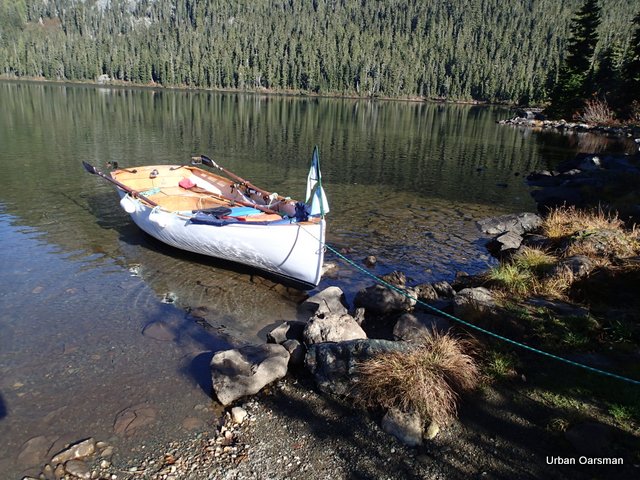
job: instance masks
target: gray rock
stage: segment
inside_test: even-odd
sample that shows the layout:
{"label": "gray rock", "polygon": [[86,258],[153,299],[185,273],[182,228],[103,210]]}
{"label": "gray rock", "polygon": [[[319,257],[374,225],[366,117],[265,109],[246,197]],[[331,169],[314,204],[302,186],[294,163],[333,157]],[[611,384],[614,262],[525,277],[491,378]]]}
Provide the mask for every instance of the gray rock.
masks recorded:
{"label": "gray rock", "polygon": [[177,331],[169,325],[164,322],[160,321],[153,321],[146,325],[143,330],[142,334],[147,337],[152,338],[155,340],[166,342],[173,341],[177,338]]}
{"label": "gray rock", "polygon": [[52,436],[37,436],[29,439],[22,445],[21,450],[17,457],[17,464],[25,468],[41,465],[46,459],[48,453],[57,438]]}
{"label": "gray rock", "polygon": [[223,405],[227,405],[242,397],[255,394],[268,384],[285,376],[287,372],[287,368],[290,355],[286,348],[277,344],[265,344],[263,345],[252,345],[230,350],[218,352],[213,356],[210,365],[214,391],[218,399]]}
{"label": "gray rock", "polygon": [[550,248],[553,242],[547,237],[543,235],[537,234],[527,234],[523,236],[522,245],[524,246],[528,246],[533,248],[546,249]]}
{"label": "gray rock", "polygon": [[486,219],[478,221],[478,225],[483,232],[490,235],[496,235],[508,232],[512,232],[520,234],[534,230],[542,224],[542,220],[540,216],[534,213],[527,212],[519,214],[510,214]]}
{"label": "gray rock", "polygon": [[534,297],[526,300],[527,304],[548,309],[562,316],[585,317],[589,316],[589,311],[587,308],[556,300],[552,301],[542,298],[538,298]]}
{"label": "gray rock", "polygon": [[64,463],[70,460],[81,459],[93,455],[96,450],[96,443],[93,438],[89,438],[72,445],[55,455],[50,461],[54,464]]}
{"label": "gray rock", "polygon": [[357,371],[357,364],[379,353],[395,351],[408,351],[413,347],[405,342],[397,342],[382,340],[361,339],[335,343],[320,343],[309,346],[305,359],[306,366],[312,375],[319,389],[326,393],[341,396],[349,395],[353,388],[353,381]]}
{"label": "gray rock", "polygon": [[394,271],[390,273],[382,276],[381,275],[380,279],[390,284],[403,289],[406,285],[406,276],[403,272],[399,271]]}
{"label": "gray rock", "polygon": [[307,323],[308,322],[296,321],[285,321],[267,334],[267,342],[271,343],[282,344],[288,340],[295,340],[302,341],[304,329]]}
{"label": "gray rock", "polygon": [[513,253],[522,245],[523,238],[520,234],[509,231],[498,236],[487,243],[487,248],[495,257],[502,257],[508,254]]}
{"label": "gray rock", "polygon": [[368,255],[363,261],[364,265],[368,267],[373,267],[376,265],[377,261],[376,257],[372,255]]}
{"label": "gray rock", "polygon": [[231,417],[234,423],[238,424],[242,424],[245,419],[247,416],[247,411],[241,407],[233,407],[231,410]]}
{"label": "gray rock", "polygon": [[558,273],[562,270],[567,270],[572,273],[575,278],[581,278],[589,274],[595,267],[595,265],[591,259],[582,255],[577,255],[562,259],[553,269],[553,273]]}
{"label": "gray rock", "polygon": [[367,335],[354,318],[347,314],[331,314],[326,316],[317,316],[310,319],[304,330],[304,342],[308,345],[325,342],[336,342],[359,339],[366,339]]}
{"label": "gray rock", "polygon": [[115,433],[119,435],[132,436],[140,429],[155,422],[157,415],[157,410],[150,404],[143,403],[126,408],[118,413],[115,419],[113,428]]}
{"label": "gray rock", "polygon": [[[395,312],[406,311],[415,306],[416,301],[399,292],[384,286],[376,284],[360,291],[355,295],[354,303],[356,307],[363,307],[368,312],[382,315]],[[415,291],[407,291],[408,294],[415,297]]]}
{"label": "gray rock", "polygon": [[483,287],[478,287],[474,288],[466,288],[457,293],[453,300],[454,317],[455,316],[467,321],[473,322],[487,316],[493,316],[496,312],[496,304],[489,290]]}
{"label": "gray rock", "polygon": [[296,368],[300,367],[304,365],[304,360],[306,352],[306,348],[304,344],[299,341],[294,339],[283,341],[282,346],[289,352],[290,356],[289,362],[288,364],[289,368]]}
{"label": "gray rock", "polygon": [[433,284],[429,283],[430,284],[424,284],[414,287],[414,291],[416,292],[416,296],[420,301],[428,303],[438,300],[439,295]]}
{"label": "gray rock", "polygon": [[346,301],[344,293],[338,286],[330,286],[314,295],[301,304],[301,309],[308,312],[312,315],[345,314],[348,313]]}
{"label": "gray rock", "polygon": [[455,294],[453,287],[446,281],[442,280],[442,281],[435,282],[432,284],[433,288],[439,297],[449,298],[453,298]]}
{"label": "gray rock", "polygon": [[365,310],[363,307],[360,307],[356,308],[354,313],[353,315],[354,319],[358,325],[362,325],[365,319]]}
{"label": "gray rock", "polygon": [[435,330],[441,332],[445,332],[450,329],[450,324],[445,318],[427,313],[421,312],[416,312],[412,313],[404,313],[398,319],[394,327],[393,332],[394,339],[403,341],[414,342],[418,342],[426,335]]}
{"label": "gray rock", "polygon": [[65,463],[65,471],[69,474],[76,478],[84,480],[91,480],[91,472],[88,466],[84,461],[78,460],[70,460]]}
{"label": "gray rock", "polygon": [[394,436],[403,443],[411,447],[422,445],[422,440],[424,428],[424,422],[420,415],[414,412],[409,413],[403,412],[398,409],[392,408],[384,416],[381,423],[381,427],[383,431]]}

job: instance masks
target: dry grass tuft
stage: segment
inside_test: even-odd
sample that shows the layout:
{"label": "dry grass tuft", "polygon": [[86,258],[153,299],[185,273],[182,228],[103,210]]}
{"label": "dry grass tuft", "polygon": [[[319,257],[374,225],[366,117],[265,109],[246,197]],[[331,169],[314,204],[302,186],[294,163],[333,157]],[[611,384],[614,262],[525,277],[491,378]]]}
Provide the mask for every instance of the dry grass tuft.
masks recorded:
{"label": "dry grass tuft", "polygon": [[567,207],[552,209],[544,219],[541,228],[543,234],[553,240],[556,240],[573,236],[581,232],[590,232],[600,230],[618,230],[622,231],[624,224],[618,217],[605,214],[601,209],[591,210],[580,210],[572,206]]}
{"label": "dry grass tuft", "polygon": [[592,124],[607,125],[611,126],[621,124],[616,118],[615,112],[611,109],[606,101],[601,99],[593,99],[586,102],[581,115],[577,118],[586,123]]}
{"label": "dry grass tuft", "polygon": [[554,275],[543,278],[534,293],[538,295],[553,299],[566,300],[570,289],[575,280],[575,276],[569,268],[562,268],[556,271]]}
{"label": "dry grass tuft", "polygon": [[475,388],[479,380],[479,370],[473,358],[466,352],[471,350],[471,343],[447,334],[433,332],[424,336],[414,349],[408,352],[390,352],[378,355],[357,365],[359,378],[355,393],[356,401],[367,407],[397,408],[405,412],[416,412],[424,419],[429,419],[441,425],[446,424],[456,416],[458,394]]}

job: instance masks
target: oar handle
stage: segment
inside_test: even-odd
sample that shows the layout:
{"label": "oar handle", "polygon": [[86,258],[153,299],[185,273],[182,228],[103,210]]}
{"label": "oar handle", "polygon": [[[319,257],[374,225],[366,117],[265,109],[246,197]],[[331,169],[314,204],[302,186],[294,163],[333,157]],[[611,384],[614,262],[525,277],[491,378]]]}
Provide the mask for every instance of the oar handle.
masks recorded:
{"label": "oar handle", "polygon": [[192,162],[198,162],[208,166],[212,168],[216,168],[231,177],[235,180],[260,193],[266,196],[270,196],[272,192],[269,192],[254,185],[250,182],[221,166],[214,161],[208,157],[204,155],[199,155],[201,156],[192,157]]}
{"label": "oar handle", "polygon": [[132,195],[132,196],[140,199],[152,206],[158,206],[158,204],[140,193],[138,191],[134,190],[100,171],[95,167],[83,160],[83,165],[86,171],[92,174],[97,175],[112,183],[121,189]]}

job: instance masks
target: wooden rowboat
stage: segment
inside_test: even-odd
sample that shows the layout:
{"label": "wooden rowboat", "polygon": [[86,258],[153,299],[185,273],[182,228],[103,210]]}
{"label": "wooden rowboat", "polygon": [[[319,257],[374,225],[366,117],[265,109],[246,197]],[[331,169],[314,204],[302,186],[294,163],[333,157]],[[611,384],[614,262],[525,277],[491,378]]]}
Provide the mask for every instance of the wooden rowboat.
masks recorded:
{"label": "wooden rowboat", "polygon": [[[322,272],[326,224],[325,215],[330,210],[321,183],[317,147],[307,181],[307,203],[302,203],[262,189],[221,167],[206,156],[192,157],[192,165],[156,165],[127,168],[117,168],[106,175],[84,161],[83,165],[88,172],[98,175],[114,184],[121,198],[120,204],[142,230],[159,240],[173,247],[254,267],[288,279],[305,288],[312,288],[318,285]],[[232,179],[200,168],[194,163],[216,168]]]}

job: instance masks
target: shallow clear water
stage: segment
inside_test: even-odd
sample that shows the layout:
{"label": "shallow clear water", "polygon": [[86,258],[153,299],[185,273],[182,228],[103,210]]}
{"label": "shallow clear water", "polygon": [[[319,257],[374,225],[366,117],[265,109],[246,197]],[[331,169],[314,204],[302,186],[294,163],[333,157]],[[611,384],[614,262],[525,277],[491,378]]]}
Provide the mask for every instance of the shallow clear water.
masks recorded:
{"label": "shallow clear water", "polygon": [[[97,88],[78,86],[0,83],[0,416],[0,470],[10,478],[39,471],[42,462],[67,442],[91,436],[113,442],[122,454],[135,454],[136,437],[152,434],[161,442],[189,429],[205,429],[214,421],[207,367],[213,351],[233,345],[261,341],[270,327],[281,320],[295,318],[302,293],[273,282],[253,271],[165,247],[139,231],[120,208],[112,186],[82,170],[81,159],[101,167],[115,159],[122,166],[187,162],[192,154],[204,153],[256,184],[300,199],[304,194],[306,175],[313,145],[320,147],[324,183],[331,205],[328,242],[358,262],[371,253],[379,259],[374,275],[402,269],[415,283],[451,278],[459,270],[475,273],[491,264],[475,221],[491,215],[535,209],[523,177],[531,170],[550,167],[579,150],[584,139],[497,126],[495,121],[511,115],[502,108],[328,99],[308,99],[210,93]],[[319,286],[340,285],[350,298],[371,280],[328,254],[326,259],[339,265]],[[127,436],[113,432],[120,411],[143,404],[156,413],[149,424]]]}

